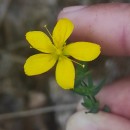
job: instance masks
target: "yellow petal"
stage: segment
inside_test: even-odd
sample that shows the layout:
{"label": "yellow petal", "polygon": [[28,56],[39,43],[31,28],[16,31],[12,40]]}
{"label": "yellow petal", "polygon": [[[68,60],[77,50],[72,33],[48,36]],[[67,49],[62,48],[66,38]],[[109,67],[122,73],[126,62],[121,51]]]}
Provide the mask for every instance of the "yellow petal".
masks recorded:
{"label": "yellow petal", "polygon": [[54,56],[50,54],[37,54],[35,55],[34,55],[30,57],[26,60],[26,62],[24,66],[24,70],[26,74],[30,76],[33,75],[37,75],[45,72],[52,68],[56,62],[57,58]]}
{"label": "yellow petal", "polygon": [[100,52],[100,45],[88,42],[74,42],[76,43],[72,43],[68,45],[64,48],[63,52],[65,55],[69,55],[73,57],[78,60],[85,61],[91,61],[95,59],[99,56]]}
{"label": "yellow petal", "polygon": [[53,31],[53,34],[52,35],[54,43],[57,48],[61,48],[65,43],[65,42],[71,34],[73,30],[74,26],[72,22],[68,19],[64,18],[63,18],[59,20],[56,25]]}
{"label": "yellow petal", "polygon": [[61,59],[60,57],[56,67],[56,80],[59,85],[60,86],[64,89],[70,89],[74,88],[75,71],[73,64],[70,59],[69,59],[66,57],[62,56]]}
{"label": "yellow petal", "polygon": [[32,47],[42,52],[49,53],[54,52],[54,46],[48,36],[44,33],[40,31],[30,31],[32,32],[27,32],[26,34],[26,38],[29,43],[30,43],[31,47]]}

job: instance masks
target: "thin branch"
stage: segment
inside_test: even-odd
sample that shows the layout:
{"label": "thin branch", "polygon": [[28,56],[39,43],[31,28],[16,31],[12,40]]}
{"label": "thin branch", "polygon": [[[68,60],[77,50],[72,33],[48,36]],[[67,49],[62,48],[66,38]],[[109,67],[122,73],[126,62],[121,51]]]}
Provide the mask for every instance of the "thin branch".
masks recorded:
{"label": "thin branch", "polygon": [[37,115],[42,114],[53,112],[61,111],[74,110],[76,107],[76,103],[72,104],[66,104],[68,105],[65,104],[61,105],[53,106],[42,108],[30,110],[18,112],[9,113],[3,114],[0,115],[0,120],[10,119],[15,118],[21,118],[26,117],[33,116]]}

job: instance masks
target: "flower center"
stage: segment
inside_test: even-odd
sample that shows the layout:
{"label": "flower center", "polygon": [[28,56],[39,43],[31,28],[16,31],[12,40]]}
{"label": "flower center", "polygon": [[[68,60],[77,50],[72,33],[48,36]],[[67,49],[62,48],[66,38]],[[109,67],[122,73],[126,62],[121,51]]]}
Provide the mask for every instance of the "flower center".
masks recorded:
{"label": "flower center", "polygon": [[63,55],[61,54],[63,53],[61,49],[56,49],[56,54],[59,56]]}

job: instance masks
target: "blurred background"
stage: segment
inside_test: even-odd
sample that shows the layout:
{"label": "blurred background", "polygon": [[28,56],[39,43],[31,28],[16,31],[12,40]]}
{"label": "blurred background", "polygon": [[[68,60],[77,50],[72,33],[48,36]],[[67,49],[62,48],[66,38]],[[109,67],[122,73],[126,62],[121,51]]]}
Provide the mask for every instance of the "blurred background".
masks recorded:
{"label": "blurred background", "polygon": [[[69,91],[64,91],[56,84],[54,76],[54,69],[44,74],[36,76],[29,77],[24,74],[23,66],[27,58],[31,55],[35,54],[36,50],[30,48],[29,45],[25,39],[25,33],[32,30],[40,30],[45,31],[43,27],[46,23],[51,32],[56,22],[57,16],[60,10],[67,6],[92,4],[110,2],[129,2],[129,0],[113,0],[115,1],[107,0],[0,0],[0,130],[61,130],[65,130],[65,125],[67,120],[76,110],[76,105],[79,101],[81,97],[80,97]],[[103,77],[107,75],[108,83],[110,83],[119,78],[130,74],[130,62],[128,57],[107,57],[101,56],[95,61],[90,63],[90,67],[93,71],[93,75],[95,82],[99,81]]]}

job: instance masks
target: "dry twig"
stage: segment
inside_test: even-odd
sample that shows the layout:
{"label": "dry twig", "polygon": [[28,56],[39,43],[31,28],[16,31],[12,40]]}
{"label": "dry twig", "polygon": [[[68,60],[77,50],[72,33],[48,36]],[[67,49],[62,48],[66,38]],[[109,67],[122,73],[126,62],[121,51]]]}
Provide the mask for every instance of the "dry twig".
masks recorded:
{"label": "dry twig", "polygon": [[53,106],[42,108],[30,110],[18,112],[9,113],[3,114],[0,115],[0,120],[3,120],[13,118],[21,118],[31,116],[40,115],[38,114],[43,114],[51,112],[62,111],[72,110],[76,108],[76,103],[72,104],[66,104],[68,105],[65,104],[61,105]]}

